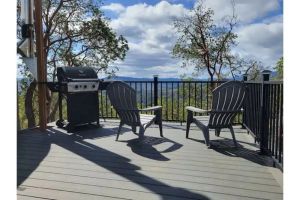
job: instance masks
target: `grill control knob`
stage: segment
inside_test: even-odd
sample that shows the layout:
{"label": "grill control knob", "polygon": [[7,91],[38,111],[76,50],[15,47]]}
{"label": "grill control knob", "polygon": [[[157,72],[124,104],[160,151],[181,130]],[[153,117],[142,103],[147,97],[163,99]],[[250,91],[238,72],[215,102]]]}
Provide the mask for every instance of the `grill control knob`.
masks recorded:
{"label": "grill control knob", "polygon": [[95,88],[95,85],[92,85],[92,88]]}
{"label": "grill control knob", "polygon": [[84,88],[87,88],[87,85],[84,85]]}
{"label": "grill control knob", "polygon": [[75,89],[78,89],[78,85],[75,85]]}

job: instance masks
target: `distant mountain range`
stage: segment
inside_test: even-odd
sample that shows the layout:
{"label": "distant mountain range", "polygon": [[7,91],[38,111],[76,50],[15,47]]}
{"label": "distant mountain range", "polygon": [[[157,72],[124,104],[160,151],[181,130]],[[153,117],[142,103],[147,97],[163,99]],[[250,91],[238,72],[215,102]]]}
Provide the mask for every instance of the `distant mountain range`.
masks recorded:
{"label": "distant mountain range", "polygon": [[[123,76],[116,76],[109,79],[110,80],[128,81],[153,81],[153,78],[139,78]],[[179,78],[162,78],[158,77],[159,81],[180,81],[183,79]],[[21,80],[25,80],[24,79],[28,81],[28,79],[27,78],[17,77],[18,84],[19,82],[20,84]],[[271,78],[277,76],[277,72],[274,72],[274,70],[271,74]],[[205,79],[194,79],[192,80],[201,81],[208,81],[209,79],[207,78]],[[243,78],[243,76],[236,76],[235,80],[242,80]],[[232,78],[227,78],[223,80],[232,80]],[[103,78],[104,80],[108,80],[108,78]]]}
{"label": "distant mountain range", "polygon": [[[153,78],[136,78],[132,77],[120,76],[116,76],[109,79],[109,80],[113,80],[126,81],[153,81]],[[180,81],[183,79],[179,78],[158,78],[160,82],[161,81]],[[206,81],[209,79],[193,79],[196,80],[202,81]],[[108,80],[108,79],[109,78],[104,78],[104,80]]]}

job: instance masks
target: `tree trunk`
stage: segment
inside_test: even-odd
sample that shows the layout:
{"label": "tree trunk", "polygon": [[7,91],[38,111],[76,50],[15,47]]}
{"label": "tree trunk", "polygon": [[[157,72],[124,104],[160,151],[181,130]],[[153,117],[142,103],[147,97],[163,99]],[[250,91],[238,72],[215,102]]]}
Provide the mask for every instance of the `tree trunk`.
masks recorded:
{"label": "tree trunk", "polygon": [[212,81],[214,81],[213,76],[212,74],[210,77],[210,92],[212,92],[214,90],[215,86],[214,82]]}
{"label": "tree trunk", "polygon": [[34,116],[33,101],[33,96],[37,83],[36,85],[36,81],[32,81],[29,86],[26,92],[25,99],[25,112],[28,122],[28,128],[31,128],[36,126],[35,115]]}
{"label": "tree trunk", "polygon": [[21,128],[20,120],[19,113],[19,95],[17,90],[17,130],[18,132]]}
{"label": "tree trunk", "polygon": [[58,109],[59,104],[59,100],[58,99],[55,103],[54,107],[48,118],[48,121],[51,122],[55,121],[55,116]]}
{"label": "tree trunk", "polygon": [[52,98],[52,94],[48,88],[46,90],[46,110],[47,122],[51,122],[49,120],[51,119],[49,119],[51,107]]}

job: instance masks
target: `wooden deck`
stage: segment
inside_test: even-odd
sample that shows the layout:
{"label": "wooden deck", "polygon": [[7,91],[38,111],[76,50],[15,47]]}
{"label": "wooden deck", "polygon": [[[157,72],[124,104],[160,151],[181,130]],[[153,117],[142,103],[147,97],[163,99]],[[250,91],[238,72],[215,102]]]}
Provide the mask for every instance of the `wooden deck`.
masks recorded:
{"label": "wooden deck", "polygon": [[27,130],[18,134],[18,148],[17,163],[18,187],[17,191],[18,199],[85,199],[89,200],[96,199],[135,199],[139,200],[158,199],[201,199],[205,200],[212,199],[224,200],[241,199],[282,199],[282,173],[277,169],[268,166],[267,159],[257,154],[257,148],[253,143],[253,139],[242,129],[236,127],[235,131],[239,145],[238,149],[233,148],[230,133],[224,130],[219,138],[215,138],[213,132],[211,136],[214,146],[211,150],[204,145],[203,135],[196,127],[192,126],[190,134],[191,139],[185,139],[185,128],[179,124],[165,123],[163,128],[165,138],[159,138],[159,129],[155,125],[147,129],[145,135],[147,136],[144,144],[140,145],[137,141],[137,136],[132,133],[129,128],[124,127],[123,132],[120,136],[120,141],[115,141],[116,132],[118,124],[116,121],[101,122],[105,127],[97,129],[86,129],[70,135],[64,131],[53,126],[43,133],[37,130]]}

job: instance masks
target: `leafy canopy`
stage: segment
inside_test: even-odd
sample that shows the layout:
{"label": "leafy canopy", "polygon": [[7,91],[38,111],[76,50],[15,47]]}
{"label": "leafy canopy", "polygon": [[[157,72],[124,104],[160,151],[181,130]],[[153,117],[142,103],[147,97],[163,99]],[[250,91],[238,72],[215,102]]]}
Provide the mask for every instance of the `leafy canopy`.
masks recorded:
{"label": "leafy canopy", "polygon": [[103,71],[109,73],[114,73],[114,69],[109,69],[109,64],[119,59],[123,61],[129,48],[127,41],[122,35],[118,36],[116,34],[109,26],[109,21],[100,10],[102,2],[98,0],[42,0],[42,15],[44,31],[44,44],[47,61],[47,65],[48,75],[54,79],[57,66],[89,66],[93,67],[99,71]]}
{"label": "leafy canopy", "polygon": [[231,49],[236,43],[237,34],[233,33],[233,28],[236,24],[236,19],[234,11],[232,17],[225,17],[221,23],[213,21],[214,10],[205,7],[202,0],[198,4],[190,14],[175,20],[174,25],[180,36],[175,45],[172,52],[174,56],[183,60],[183,67],[189,64],[194,64],[196,71],[205,70],[209,75],[212,81],[214,77],[220,79],[222,73],[222,69],[226,63],[232,59]]}

